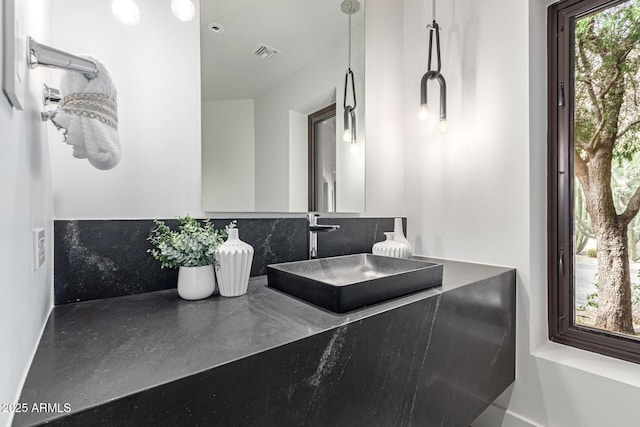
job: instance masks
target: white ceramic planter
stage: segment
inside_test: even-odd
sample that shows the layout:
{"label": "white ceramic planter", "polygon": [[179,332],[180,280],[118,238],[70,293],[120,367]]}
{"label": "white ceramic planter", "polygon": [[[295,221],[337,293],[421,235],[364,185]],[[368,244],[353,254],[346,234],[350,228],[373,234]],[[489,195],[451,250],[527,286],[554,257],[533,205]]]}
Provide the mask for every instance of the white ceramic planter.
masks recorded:
{"label": "white ceramic planter", "polygon": [[197,300],[206,298],[212,295],[215,289],[215,277],[213,265],[206,265],[208,266],[194,267],[180,267],[178,274],[178,282],[177,287],[179,296],[186,300]]}
{"label": "white ceramic planter", "polygon": [[408,257],[408,250],[407,246],[401,243],[394,240],[394,232],[385,232],[386,240],[373,245],[372,251],[374,255],[378,255],[399,258],[404,258]]}
{"label": "white ceramic planter", "polygon": [[397,242],[402,244],[406,246],[406,255],[403,257],[407,258],[413,254],[413,249],[407,238],[406,238],[404,234],[402,222],[402,218],[394,218],[394,240]]}
{"label": "white ceramic planter", "polygon": [[233,228],[229,230],[228,239],[216,251],[216,260],[217,258],[216,273],[220,295],[227,297],[239,296],[245,294],[247,291],[250,272],[254,251],[250,245],[240,240],[238,236],[238,229]]}

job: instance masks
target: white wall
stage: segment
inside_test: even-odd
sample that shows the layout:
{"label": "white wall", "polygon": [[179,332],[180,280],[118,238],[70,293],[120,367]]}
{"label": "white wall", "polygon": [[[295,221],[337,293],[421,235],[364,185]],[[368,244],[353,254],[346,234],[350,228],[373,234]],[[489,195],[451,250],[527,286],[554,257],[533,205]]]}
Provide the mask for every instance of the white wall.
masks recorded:
{"label": "white wall", "polygon": [[289,150],[288,169],[289,183],[289,203],[288,210],[291,212],[305,212],[308,208],[308,115],[300,113],[296,111],[289,110]]}
{"label": "white wall", "polygon": [[[52,267],[53,263],[52,246],[52,200],[51,177],[48,143],[44,125],[39,120],[41,92],[42,83],[49,80],[50,72],[41,68],[23,73],[26,77],[27,94],[24,111],[13,110],[4,94],[0,94],[0,237],[0,271],[2,275],[0,282],[0,404],[17,402],[27,371],[52,304]],[[23,33],[31,35],[40,42],[48,43],[50,38],[49,2],[44,0],[23,0],[15,2]],[[34,272],[32,258],[32,228],[44,228],[46,241],[45,264]],[[0,426],[9,426],[13,415],[2,411],[0,415]],[[0,57],[0,70],[3,69],[5,58]],[[0,30],[0,46],[4,41]],[[3,13],[0,7],[0,23]]]}
{"label": "white wall", "polygon": [[200,172],[201,149],[199,16],[189,23],[180,22],[173,15],[166,1],[137,0],[141,14],[139,25],[128,27],[117,22],[110,10],[110,0],[57,0],[51,3],[53,11],[53,43],[59,48],[80,53],[90,53],[99,58],[107,65],[118,89],[119,125],[122,159],[114,170],[101,171],[94,168],[85,160],[73,159],[70,147],[61,142],[61,137],[51,132],[55,203],[54,214],[56,218],[136,218],[173,217],[188,213],[201,217]]}
{"label": "white wall", "polygon": [[228,212],[237,210],[244,211],[253,211],[255,207],[255,160],[254,103],[253,99],[242,100],[202,101],[202,160],[201,164],[202,176],[202,209],[207,211]]}
{"label": "white wall", "polygon": [[[366,215],[396,216],[405,215],[405,195],[404,162],[405,144],[403,120],[403,81],[406,77],[403,73],[403,28],[404,24],[403,9],[398,1],[378,0],[366,0],[365,29],[365,68],[366,72],[365,87],[365,112],[367,139],[366,154]],[[416,51],[411,55],[420,55]]]}
{"label": "white wall", "polygon": [[[518,270],[517,293],[517,358],[516,381],[473,426],[543,426],[584,427],[637,425],[636,405],[640,397],[640,373],[636,365],[551,343],[547,340],[546,275],[546,3],[542,0],[485,0],[481,4],[473,0],[460,0],[438,4],[438,21],[442,28],[443,72],[448,84],[448,112],[450,132],[445,137],[427,129],[416,117],[419,100],[418,82],[426,67],[427,36],[425,27],[431,20],[431,2],[424,0],[404,0],[403,78],[404,112],[406,206],[409,236],[418,254],[513,266]],[[434,85],[429,87],[434,96],[438,87]]]}

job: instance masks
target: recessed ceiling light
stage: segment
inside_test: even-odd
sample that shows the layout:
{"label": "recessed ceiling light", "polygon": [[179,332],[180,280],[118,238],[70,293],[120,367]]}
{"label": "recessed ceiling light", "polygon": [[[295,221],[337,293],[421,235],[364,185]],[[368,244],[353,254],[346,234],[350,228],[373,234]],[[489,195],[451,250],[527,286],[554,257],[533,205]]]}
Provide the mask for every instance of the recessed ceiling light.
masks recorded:
{"label": "recessed ceiling light", "polygon": [[171,4],[171,8],[173,13],[175,17],[181,21],[185,22],[189,22],[194,18],[195,14],[195,7],[192,0],[172,0]]}
{"label": "recessed ceiling light", "polygon": [[125,25],[134,25],[138,23],[140,19],[140,12],[138,7],[133,0],[113,0],[111,7],[114,15],[119,22]]}
{"label": "recessed ceiling light", "polygon": [[207,25],[207,29],[211,32],[215,34],[221,34],[224,32],[224,28],[221,24],[213,22],[214,23],[210,23]]}

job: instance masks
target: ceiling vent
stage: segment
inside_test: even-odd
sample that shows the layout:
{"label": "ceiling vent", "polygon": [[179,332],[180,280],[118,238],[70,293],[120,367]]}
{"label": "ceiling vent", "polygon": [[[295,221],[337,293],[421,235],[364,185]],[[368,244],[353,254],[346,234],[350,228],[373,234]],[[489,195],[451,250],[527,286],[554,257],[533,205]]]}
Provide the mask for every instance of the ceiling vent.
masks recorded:
{"label": "ceiling vent", "polygon": [[271,60],[275,57],[281,53],[282,52],[278,50],[261,43],[254,52],[255,55],[262,59],[267,60]]}

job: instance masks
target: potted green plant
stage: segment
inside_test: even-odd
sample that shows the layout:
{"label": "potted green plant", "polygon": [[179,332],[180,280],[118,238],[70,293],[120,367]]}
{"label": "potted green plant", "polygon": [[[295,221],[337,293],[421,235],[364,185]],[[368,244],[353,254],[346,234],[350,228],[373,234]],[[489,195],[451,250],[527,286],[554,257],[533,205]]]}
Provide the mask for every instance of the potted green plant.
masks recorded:
{"label": "potted green plant", "polygon": [[153,230],[148,238],[155,248],[147,250],[155,259],[161,262],[161,268],[178,268],[178,293],[183,299],[195,300],[209,297],[215,291],[215,276],[214,271],[215,251],[222,242],[227,232],[215,230],[209,219],[206,219],[200,223],[188,215],[177,219],[180,223],[178,231],[174,231],[161,220],[153,220],[157,227]]}

